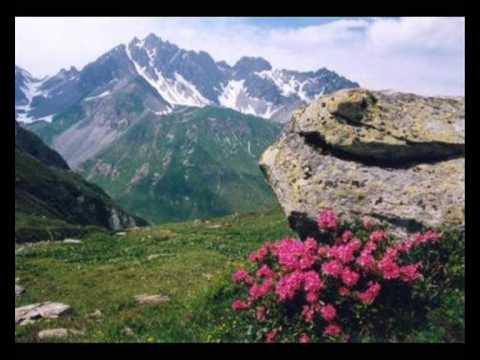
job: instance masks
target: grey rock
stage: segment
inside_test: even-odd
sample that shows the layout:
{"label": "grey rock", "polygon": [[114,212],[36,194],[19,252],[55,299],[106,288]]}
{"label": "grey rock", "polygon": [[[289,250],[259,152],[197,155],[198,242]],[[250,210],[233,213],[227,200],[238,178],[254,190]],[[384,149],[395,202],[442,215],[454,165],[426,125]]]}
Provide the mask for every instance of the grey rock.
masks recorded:
{"label": "grey rock", "polygon": [[82,242],[81,240],[75,239],[66,239],[62,242],[68,244],[81,244]]}
{"label": "grey rock", "polygon": [[23,292],[24,294],[25,289],[21,286],[17,285],[15,285],[15,296],[17,297],[21,295]]}
{"label": "grey rock", "polygon": [[156,295],[144,294],[135,296],[135,300],[140,304],[153,305],[162,304],[166,303],[170,301],[170,298],[167,296],[156,294],[158,295]]}
{"label": "grey rock", "polygon": [[44,340],[42,339],[57,338],[64,338],[68,336],[70,332],[66,329],[62,328],[57,328],[59,329],[53,329],[43,330],[38,333],[38,338]]}
{"label": "grey rock", "polygon": [[133,330],[129,327],[125,327],[122,331],[122,334],[126,336],[135,336],[135,334]]}
{"label": "grey rock", "polygon": [[38,303],[19,307],[15,309],[15,323],[17,324],[26,320],[36,320],[41,318],[50,319],[55,319],[59,317],[67,314],[71,311],[71,307],[68,305],[60,303],[44,302],[46,303]]}
{"label": "grey rock", "polygon": [[89,314],[88,315],[89,318],[99,318],[103,317],[103,312],[102,314],[101,310],[98,309],[93,312]]}
{"label": "grey rock", "polygon": [[296,111],[277,143],[266,150],[259,163],[265,174],[292,226],[302,237],[319,235],[316,220],[321,209],[332,208],[347,222],[367,216],[390,225],[394,234],[402,236],[425,227],[437,227],[445,224],[463,230],[465,221],[464,99],[423,97],[417,95],[385,92],[370,92],[363,89],[355,89],[336,93],[319,99],[306,108]]}

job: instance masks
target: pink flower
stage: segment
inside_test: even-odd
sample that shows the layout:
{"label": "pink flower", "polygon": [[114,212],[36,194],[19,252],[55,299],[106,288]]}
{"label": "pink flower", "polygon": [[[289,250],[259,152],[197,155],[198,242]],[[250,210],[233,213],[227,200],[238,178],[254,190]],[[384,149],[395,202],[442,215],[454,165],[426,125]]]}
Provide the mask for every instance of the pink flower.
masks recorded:
{"label": "pink flower", "polygon": [[244,270],[242,269],[233,274],[233,280],[235,283],[239,283],[245,279],[248,275],[248,273]]}
{"label": "pink flower", "polygon": [[306,323],[312,323],[314,320],[315,314],[315,310],[311,307],[307,305],[304,305],[303,308],[302,314]]}
{"label": "pink flower", "polygon": [[415,240],[411,239],[409,239],[395,246],[398,252],[403,253],[409,253],[411,250],[415,245]]}
{"label": "pink flower", "polygon": [[254,252],[250,254],[249,257],[248,256],[250,262],[254,263],[258,261],[259,261],[258,256],[256,252]]}
{"label": "pink flower", "polygon": [[325,285],[323,281],[321,280],[319,275],[317,272],[313,271],[308,271],[303,274],[304,286],[305,291],[310,292],[314,292],[316,293],[323,289]]}
{"label": "pink flower", "polygon": [[365,245],[363,250],[361,251],[364,252],[367,254],[370,254],[374,252],[377,248],[377,246],[375,242],[373,241],[368,241]]}
{"label": "pink flower", "polygon": [[339,287],[339,294],[342,296],[348,296],[350,294],[350,290],[349,289],[345,287],[341,287],[340,289]]}
{"label": "pink flower", "polygon": [[322,264],[321,270],[322,269],[322,274],[328,275],[333,277],[337,277],[341,275],[343,268],[341,264],[337,261],[336,260],[332,260]]}
{"label": "pink flower", "polygon": [[304,334],[300,337],[299,342],[302,343],[310,343],[310,341],[311,341],[309,336],[305,334]]}
{"label": "pink flower", "polygon": [[328,255],[330,251],[330,247],[328,246],[320,246],[318,249],[318,255],[321,256],[326,256]]}
{"label": "pink flower", "polygon": [[336,311],[335,307],[329,304],[323,307],[322,308],[320,312],[322,316],[326,321],[331,322],[336,316]]}
{"label": "pink flower", "polygon": [[376,283],[371,283],[369,284],[369,288],[365,291],[361,293],[358,294],[358,297],[361,302],[365,304],[369,304],[373,303],[373,302],[378,295],[381,289],[381,287],[379,283],[375,282]]}
{"label": "pink flower", "polygon": [[266,320],[266,308],[263,306],[256,308],[256,319],[261,322]]}
{"label": "pink flower", "polygon": [[337,216],[335,212],[329,209],[328,209],[321,211],[318,220],[318,224],[320,229],[328,231],[336,231],[338,227]]}
{"label": "pink flower", "polygon": [[399,278],[400,274],[400,269],[398,265],[392,257],[386,255],[383,259],[378,262],[378,267],[380,271],[381,271],[384,278],[384,279],[388,280],[395,279]]}
{"label": "pink flower", "polygon": [[307,253],[300,258],[299,265],[301,270],[307,270],[309,269],[315,264],[316,258]]}
{"label": "pink flower", "polygon": [[251,299],[253,300],[257,300],[264,297],[269,293],[272,288],[273,283],[271,278],[267,278],[261,286],[259,284],[255,283],[250,289],[249,294]]}
{"label": "pink flower", "polygon": [[356,259],[356,263],[362,268],[365,270],[373,270],[375,266],[375,260],[373,256],[365,252],[362,252],[360,256]]}
{"label": "pink flower", "polygon": [[416,234],[415,243],[418,245],[422,245],[430,241],[432,242],[436,242],[440,240],[440,235],[432,230],[428,230],[425,234]]}
{"label": "pink flower", "polygon": [[353,235],[353,234],[351,230],[345,230],[343,234],[342,235],[342,242],[346,243],[350,241],[351,239],[352,241]]}
{"label": "pink flower", "polygon": [[292,300],[300,289],[302,285],[303,279],[303,273],[297,271],[294,272],[286,275],[278,281],[275,292],[276,292],[279,301]]}
{"label": "pink flower", "polygon": [[325,329],[323,334],[325,335],[323,336],[337,336],[341,335],[342,332],[341,327],[335,324],[329,324]]}
{"label": "pink flower", "polygon": [[317,252],[317,248],[318,246],[316,240],[310,237],[308,237],[304,242],[305,252],[309,253],[309,254],[313,255]]}
{"label": "pink flower", "polygon": [[363,218],[363,225],[364,229],[369,230],[373,227],[373,224],[370,219],[366,216],[364,217]]}
{"label": "pink flower", "polygon": [[369,237],[369,240],[373,242],[379,242],[383,240],[387,240],[388,238],[387,234],[382,230],[378,230],[373,232],[372,232]]}
{"label": "pink flower", "polygon": [[276,247],[276,255],[278,258],[279,264],[287,270],[297,270],[300,266],[300,259],[304,254],[305,250],[305,246],[303,242],[299,240],[295,239],[288,238],[279,242]]}
{"label": "pink flower", "polygon": [[251,253],[249,257],[249,259],[252,263],[259,262],[263,262],[268,254],[269,252],[270,244],[268,243],[266,243],[256,252]]}
{"label": "pink flower", "polygon": [[264,264],[257,272],[257,276],[261,278],[272,278],[274,275],[273,271],[267,266],[269,265]]}
{"label": "pink flower", "polygon": [[436,242],[440,240],[441,236],[441,235],[437,233],[432,230],[428,230],[426,234],[425,235],[428,239],[428,240],[432,242]]}
{"label": "pink flower", "polygon": [[308,292],[306,296],[306,301],[313,304],[314,303],[316,303],[318,301],[319,297],[318,293],[312,292]]}
{"label": "pink flower", "polygon": [[237,311],[246,310],[250,308],[249,304],[244,302],[240,300],[235,300],[233,304],[232,305],[233,310]]}
{"label": "pink flower", "polygon": [[406,282],[413,282],[417,280],[422,277],[422,274],[418,272],[418,268],[421,267],[421,263],[416,263],[416,264],[404,266],[400,267],[400,279]]}
{"label": "pink flower", "polygon": [[273,343],[275,340],[278,334],[278,330],[274,329],[266,334],[266,342],[269,343]]}
{"label": "pink flower", "polygon": [[356,285],[360,277],[361,276],[357,273],[348,268],[344,268],[341,275],[342,280],[345,285],[350,288]]}

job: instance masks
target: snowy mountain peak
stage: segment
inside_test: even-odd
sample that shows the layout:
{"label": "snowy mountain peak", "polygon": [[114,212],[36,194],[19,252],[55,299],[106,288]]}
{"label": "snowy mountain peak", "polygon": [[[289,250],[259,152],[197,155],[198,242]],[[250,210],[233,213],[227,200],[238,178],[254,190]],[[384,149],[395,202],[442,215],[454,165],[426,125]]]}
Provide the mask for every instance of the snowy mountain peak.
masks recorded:
{"label": "snowy mountain peak", "polygon": [[263,71],[267,70],[271,70],[272,68],[271,64],[266,60],[260,57],[241,57],[234,66],[233,69],[235,73],[235,76],[243,77],[247,76],[251,73]]}

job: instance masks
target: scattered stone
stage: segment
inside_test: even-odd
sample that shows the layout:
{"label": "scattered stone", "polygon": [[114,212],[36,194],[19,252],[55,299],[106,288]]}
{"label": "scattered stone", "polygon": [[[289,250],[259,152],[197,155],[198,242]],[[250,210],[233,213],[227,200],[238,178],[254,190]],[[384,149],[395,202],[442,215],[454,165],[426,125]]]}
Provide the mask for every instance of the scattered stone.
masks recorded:
{"label": "scattered stone", "polygon": [[39,339],[56,338],[64,338],[68,336],[69,332],[68,330],[63,328],[58,328],[60,329],[53,329],[43,330],[38,333],[38,337]]}
{"label": "scattered stone", "polygon": [[139,295],[135,296],[135,300],[140,304],[146,304],[151,305],[162,304],[166,303],[170,301],[170,297],[162,295],[158,295],[142,294],[143,295]]}
{"label": "scattered stone", "polygon": [[35,323],[35,321],[30,319],[27,319],[22,321],[18,324],[21,326],[27,326]]}
{"label": "scattered stone", "polygon": [[363,89],[341,90],[327,97],[321,97],[308,106],[295,112],[278,141],[267,149],[261,157],[260,165],[289,220],[291,226],[303,238],[310,236],[319,236],[316,220],[321,209],[332,208],[347,222],[367,216],[390,225],[392,232],[400,237],[424,227],[437,227],[444,224],[464,231],[465,217],[465,98],[425,97],[411,94],[371,91]]}
{"label": "scattered stone", "polygon": [[122,237],[126,236],[126,232],[118,232],[114,235]]}
{"label": "scattered stone", "polygon": [[208,273],[203,273],[205,274],[201,274],[208,280],[211,280],[213,277],[213,275]]}
{"label": "scattered stone", "polygon": [[153,260],[161,256],[160,254],[151,254],[153,255],[149,255],[147,258],[148,262],[149,261]]}
{"label": "scattered stone", "polygon": [[128,336],[135,336],[135,334],[133,330],[129,327],[125,327],[122,331],[123,335]]}
{"label": "scattered stone", "polygon": [[67,244],[78,244],[82,243],[82,241],[77,239],[65,239],[63,242]]}
{"label": "scattered stone", "polygon": [[207,227],[207,228],[212,229],[217,229],[223,227],[219,224],[215,224],[217,225],[212,225]]}
{"label": "scattered stone", "polygon": [[48,330],[43,330],[38,333],[38,338],[42,340],[46,339],[55,338],[63,338],[68,336],[68,330],[66,329],[50,329]]}
{"label": "scattered stone", "polygon": [[99,318],[103,316],[103,313],[98,309],[93,312],[87,315],[88,317],[93,318]]}
{"label": "scattered stone", "polygon": [[71,310],[71,306],[60,303],[44,302],[46,303],[40,303],[23,306],[15,309],[15,323],[17,324],[25,321],[26,320],[36,320],[42,318],[51,319],[55,319],[60,316],[68,314]]}
{"label": "scattered stone", "polygon": [[21,295],[25,290],[24,288],[18,285],[15,285],[15,296],[17,297]]}

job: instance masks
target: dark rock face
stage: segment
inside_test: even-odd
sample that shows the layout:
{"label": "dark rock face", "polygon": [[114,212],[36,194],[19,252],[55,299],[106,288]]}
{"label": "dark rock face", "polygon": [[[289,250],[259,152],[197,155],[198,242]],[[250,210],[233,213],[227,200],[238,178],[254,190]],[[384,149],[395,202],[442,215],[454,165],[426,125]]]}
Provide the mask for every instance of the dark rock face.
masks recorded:
{"label": "dark rock face", "polygon": [[233,69],[233,77],[236,79],[243,79],[249,76],[250,74],[267,70],[271,70],[272,68],[271,64],[266,60],[262,58],[258,57],[243,57],[234,65]]}
{"label": "dark rock face", "polygon": [[277,143],[268,148],[261,158],[260,164],[292,225],[303,237],[314,233],[317,214],[324,208],[333,208],[349,221],[365,215],[389,224],[397,235],[419,230],[423,227],[435,227],[446,225],[463,229],[465,221],[464,216],[465,189],[464,180],[464,114],[465,104],[463,98],[429,98],[408,94],[367,91],[363,89],[343,90],[320,98],[309,106],[296,112]]}
{"label": "dark rock face", "polygon": [[90,225],[115,230],[146,224],[144,220],[130,215],[117,206],[100,188],[83,180],[79,175],[70,171],[68,166],[58,153],[50,149],[35,135],[20,127],[16,127],[15,142],[15,201],[16,241],[20,242],[27,241],[30,236],[25,233],[23,224],[30,228],[32,223],[37,227],[43,224],[51,224]]}

